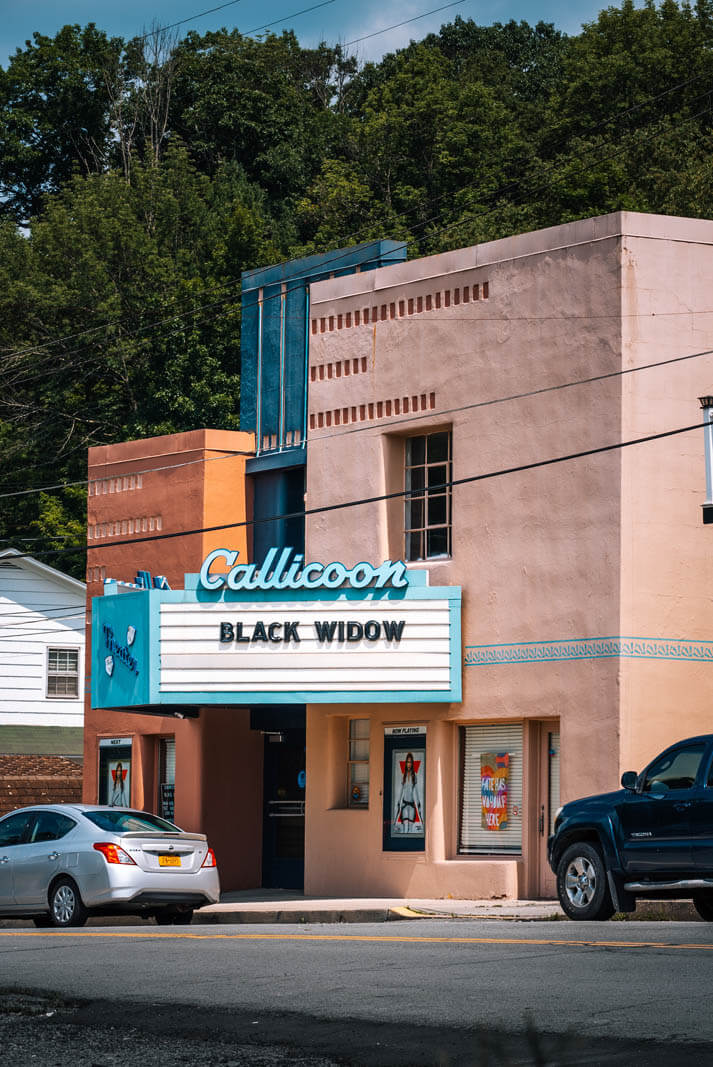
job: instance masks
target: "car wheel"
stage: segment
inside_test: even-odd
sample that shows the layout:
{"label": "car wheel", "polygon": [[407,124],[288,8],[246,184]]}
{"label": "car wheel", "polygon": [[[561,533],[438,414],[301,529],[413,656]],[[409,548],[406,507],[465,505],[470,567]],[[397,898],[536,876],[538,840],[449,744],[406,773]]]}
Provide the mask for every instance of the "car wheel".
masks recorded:
{"label": "car wheel", "polygon": [[694,907],[702,919],[708,922],[713,922],[713,894],[696,894],[693,898]]}
{"label": "car wheel", "polygon": [[155,917],[157,925],[188,925],[192,922],[193,916],[193,909],[189,908],[187,909],[168,909],[156,913]]}
{"label": "car wheel", "polygon": [[49,899],[51,924],[56,927],[78,927],[84,925],[88,917],[88,912],[84,906],[76,884],[70,878],[61,878],[55,883],[50,892]]}
{"label": "car wheel", "polygon": [[562,855],[557,868],[557,891],[562,908],[571,919],[578,920],[602,921],[609,919],[615,910],[610,895],[604,861],[598,849],[590,843],[582,842],[569,846]]}

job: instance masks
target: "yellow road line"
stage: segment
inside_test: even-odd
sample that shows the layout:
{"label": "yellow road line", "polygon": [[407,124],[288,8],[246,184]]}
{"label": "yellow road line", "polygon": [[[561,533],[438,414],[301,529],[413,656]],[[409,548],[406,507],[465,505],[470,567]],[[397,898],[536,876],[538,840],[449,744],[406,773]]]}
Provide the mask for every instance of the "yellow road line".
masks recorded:
{"label": "yellow road line", "polygon": [[486,945],[550,946],[558,947],[674,949],[685,950],[713,951],[713,944],[679,943],[660,941],[607,941],[580,939],[537,939],[419,936],[391,935],[361,935],[353,934],[337,935],[302,933],[218,933],[202,934],[186,932],[151,932],[147,931],[133,932],[113,930],[0,930],[0,937],[77,938],[94,938],[210,941],[215,940],[290,941],[334,942],[345,943],[351,942]]}

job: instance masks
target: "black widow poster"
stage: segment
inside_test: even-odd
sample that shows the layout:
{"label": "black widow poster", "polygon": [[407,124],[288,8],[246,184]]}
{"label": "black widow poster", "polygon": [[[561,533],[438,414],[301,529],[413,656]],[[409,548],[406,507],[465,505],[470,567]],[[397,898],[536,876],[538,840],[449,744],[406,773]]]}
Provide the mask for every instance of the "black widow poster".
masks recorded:
{"label": "black widow poster", "polygon": [[422,851],[425,846],[426,742],[426,726],[421,726],[385,727],[384,794],[384,851]]}

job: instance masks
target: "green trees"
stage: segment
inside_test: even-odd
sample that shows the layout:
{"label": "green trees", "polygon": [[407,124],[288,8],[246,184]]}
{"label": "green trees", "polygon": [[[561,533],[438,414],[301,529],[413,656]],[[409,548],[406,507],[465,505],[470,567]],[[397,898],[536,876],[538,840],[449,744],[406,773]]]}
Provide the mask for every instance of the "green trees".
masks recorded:
{"label": "green trees", "polygon": [[620,208],[713,217],[712,138],[709,88],[713,71],[713,0],[685,3],[624,0],[570,38],[545,23],[479,24],[459,17],[436,33],[362,67],[338,45],[304,49],[292,31],[252,38],[227,29],[177,40],[159,29],[125,43],[94,26],[66,26],[53,38],[37,35],[0,70],[0,347],[4,388],[0,398],[0,541],[42,536],[57,544],[82,528],[83,488],[8,497],[1,493],[83,481],[87,446],[201,426],[238,426],[241,270],[374,237],[406,240],[413,256]]}
{"label": "green trees", "polygon": [[[232,166],[223,167],[212,181],[195,170],[182,147],[170,148],[161,167],[136,162],[130,183],[118,172],[73,178],[32,222],[25,237],[7,222],[0,230],[0,341],[4,366],[0,434],[3,449],[3,491],[84,479],[88,446],[202,426],[238,427],[240,290],[233,273],[257,263],[270,248],[260,210],[242,174]],[[0,500],[0,536],[10,540],[39,527],[56,531],[81,521],[87,505],[84,493],[68,492],[53,498],[52,509],[40,493]]]}
{"label": "green trees", "polygon": [[91,23],[87,27],[65,26],[53,39],[36,33],[24,51],[18,49],[5,70],[0,69],[0,211],[23,221],[41,211],[43,194],[59,191],[75,172],[87,175],[105,170],[110,150],[110,103],[106,80],[117,65],[124,42],[117,38],[109,38]]}

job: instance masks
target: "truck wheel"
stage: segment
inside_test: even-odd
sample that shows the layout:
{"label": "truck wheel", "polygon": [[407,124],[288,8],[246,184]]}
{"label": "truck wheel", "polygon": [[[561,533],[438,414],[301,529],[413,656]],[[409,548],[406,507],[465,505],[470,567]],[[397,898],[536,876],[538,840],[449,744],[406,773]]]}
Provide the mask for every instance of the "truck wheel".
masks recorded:
{"label": "truck wheel", "polygon": [[602,921],[610,918],[615,911],[609,890],[605,865],[602,856],[595,846],[587,842],[580,842],[572,845],[567,848],[560,859],[557,870],[557,888],[559,900],[564,911],[571,919],[578,920]]}
{"label": "truck wheel", "polygon": [[702,919],[708,922],[713,922],[713,894],[704,893],[693,895],[694,907]]}

